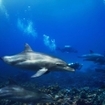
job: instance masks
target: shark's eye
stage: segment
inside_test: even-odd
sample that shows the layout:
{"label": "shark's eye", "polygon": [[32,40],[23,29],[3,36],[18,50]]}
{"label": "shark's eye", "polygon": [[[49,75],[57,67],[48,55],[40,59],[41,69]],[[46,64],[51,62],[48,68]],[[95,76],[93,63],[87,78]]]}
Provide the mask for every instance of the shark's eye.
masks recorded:
{"label": "shark's eye", "polygon": [[55,64],[58,66],[61,64],[57,63]]}
{"label": "shark's eye", "polygon": [[65,66],[59,63],[55,64],[58,66]]}

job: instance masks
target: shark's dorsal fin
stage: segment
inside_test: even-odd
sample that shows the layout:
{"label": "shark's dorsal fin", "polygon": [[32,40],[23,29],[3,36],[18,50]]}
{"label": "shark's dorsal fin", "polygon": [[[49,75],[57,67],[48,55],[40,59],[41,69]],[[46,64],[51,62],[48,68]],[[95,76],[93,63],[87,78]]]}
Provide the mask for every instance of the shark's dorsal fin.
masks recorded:
{"label": "shark's dorsal fin", "polygon": [[25,46],[24,52],[29,52],[33,51],[29,45],[30,44],[26,43]]}
{"label": "shark's dorsal fin", "polygon": [[91,49],[90,52],[90,53],[94,53]]}

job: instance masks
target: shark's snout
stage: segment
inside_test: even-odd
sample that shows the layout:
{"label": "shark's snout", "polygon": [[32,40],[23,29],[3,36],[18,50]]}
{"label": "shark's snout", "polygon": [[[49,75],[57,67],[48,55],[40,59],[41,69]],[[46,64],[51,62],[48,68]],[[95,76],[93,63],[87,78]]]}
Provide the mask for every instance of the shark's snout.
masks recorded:
{"label": "shark's snout", "polygon": [[71,66],[68,66],[64,67],[65,70],[70,71],[75,71],[75,69],[70,67]]}
{"label": "shark's snout", "polygon": [[71,71],[75,71],[75,69],[69,66],[69,64],[65,62],[62,61],[55,64],[58,65],[55,67],[62,70]]}

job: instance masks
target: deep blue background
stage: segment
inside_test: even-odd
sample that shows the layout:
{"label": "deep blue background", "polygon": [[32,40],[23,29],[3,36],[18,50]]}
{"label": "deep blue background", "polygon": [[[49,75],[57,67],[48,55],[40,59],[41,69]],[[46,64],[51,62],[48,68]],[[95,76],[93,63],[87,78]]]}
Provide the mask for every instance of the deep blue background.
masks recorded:
{"label": "deep blue background", "polygon": [[[74,62],[78,61],[82,62],[82,60],[78,59],[77,56],[81,54],[88,53],[90,49],[96,52],[103,54],[105,50],[105,5],[103,1],[104,0],[2,0],[2,2],[9,15],[7,19],[4,13],[0,9],[0,56],[16,54],[21,52],[24,48],[24,44],[27,42],[32,47],[34,51],[38,51],[48,53],[48,54],[57,56],[63,59],[68,62]],[[44,45],[43,40],[43,34],[49,35],[51,39],[55,39],[57,47],[58,46],[63,46],[66,44],[68,44],[72,46],[78,50],[78,54],[63,54],[59,52],[52,52]],[[34,27],[38,35],[36,39],[32,36],[25,35],[17,26],[17,21],[18,19],[22,19],[25,18],[32,21],[34,25]],[[11,71],[17,69],[9,66],[0,61],[0,69],[2,74],[4,72],[3,71],[7,73],[14,73],[9,71]],[[88,63],[85,63],[84,67],[87,66]],[[30,6],[30,8],[27,7]]]}

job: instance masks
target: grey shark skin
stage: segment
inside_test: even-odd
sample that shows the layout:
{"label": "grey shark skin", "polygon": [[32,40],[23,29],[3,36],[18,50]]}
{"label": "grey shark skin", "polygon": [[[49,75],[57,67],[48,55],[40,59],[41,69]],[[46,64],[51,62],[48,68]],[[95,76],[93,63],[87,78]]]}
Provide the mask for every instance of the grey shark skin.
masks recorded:
{"label": "grey shark skin", "polygon": [[27,90],[19,86],[15,85],[10,85],[12,86],[7,86],[0,89],[0,99],[6,99],[19,102],[28,103],[35,103],[33,104],[38,103],[42,103],[51,102],[49,103],[54,102],[54,100],[50,95],[46,94],[43,93],[35,90],[36,91],[33,91]]}
{"label": "grey shark skin", "polygon": [[96,63],[101,63],[99,64],[105,63],[105,56],[97,53],[95,53],[92,51],[91,50],[89,54],[85,54],[77,57],[82,58],[83,58],[84,61],[92,61]]}
{"label": "grey shark skin", "polygon": [[50,56],[49,55],[37,52],[34,52],[28,44],[26,42],[24,51],[19,54],[18,54],[11,56],[6,56],[2,57],[2,60],[8,64],[10,64],[10,65],[18,67],[18,68],[30,70],[37,71],[36,74],[35,74],[31,77],[38,77],[50,71],[60,70],[61,72],[62,70],[69,71],[75,71],[74,69],[69,66],[66,62],[58,58]]}

